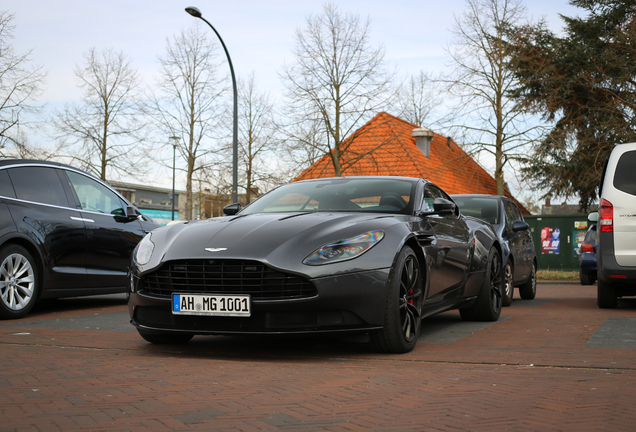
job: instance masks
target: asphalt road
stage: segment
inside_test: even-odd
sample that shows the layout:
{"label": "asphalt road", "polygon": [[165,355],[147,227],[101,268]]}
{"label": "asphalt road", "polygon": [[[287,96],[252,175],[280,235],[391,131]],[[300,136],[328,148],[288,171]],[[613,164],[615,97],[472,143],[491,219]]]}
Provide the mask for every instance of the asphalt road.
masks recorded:
{"label": "asphalt road", "polygon": [[621,299],[616,310],[600,310],[595,303],[596,286],[539,285],[536,300],[526,301],[516,298],[497,323],[463,322],[455,310],[425,320],[422,335],[414,351],[403,355],[376,354],[369,348],[366,337],[195,337],[187,346],[157,346],[146,343],[128,322],[128,313],[123,295],[42,301],[26,319],[0,322],[0,431],[162,431],[219,430],[362,431],[461,430],[582,431],[593,430],[634,431],[636,420],[636,298]]}

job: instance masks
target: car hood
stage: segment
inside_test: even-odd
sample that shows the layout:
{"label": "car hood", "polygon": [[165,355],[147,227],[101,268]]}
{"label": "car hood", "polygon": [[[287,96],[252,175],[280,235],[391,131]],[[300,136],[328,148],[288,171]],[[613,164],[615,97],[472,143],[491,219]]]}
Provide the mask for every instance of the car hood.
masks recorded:
{"label": "car hood", "polygon": [[[154,256],[161,255],[161,262],[180,259],[220,258],[229,259],[252,259],[269,263],[275,267],[306,272],[308,266],[302,264],[302,260],[317,249],[327,243],[355,236],[367,231],[377,229],[387,229],[403,220],[406,216],[350,213],[333,213],[317,212],[313,213],[272,214],[268,213],[242,215],[218,218],[184,224],[178,224],[153,232],[153,241],[157,247]],[[393,256],[384,259],[390,267]]]}

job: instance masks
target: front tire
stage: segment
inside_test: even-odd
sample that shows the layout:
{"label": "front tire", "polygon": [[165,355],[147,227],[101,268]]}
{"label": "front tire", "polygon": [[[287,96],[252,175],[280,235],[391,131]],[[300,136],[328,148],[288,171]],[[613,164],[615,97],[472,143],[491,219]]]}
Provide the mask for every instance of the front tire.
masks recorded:
{"label": "front tire", "polygon": [[24,248],[18,245],[8,245],[0,250],[0,319],[15,319],[24,317],[33,307],[37,299],[39,278],[37,267],[35,261],[29,252]]}
{"label": "front tire", "polygon": [[375,349],[380,352],[395,353],[403,353],[411,351],[414,347],[420,334],[421,324],[421,312],[423,301],[423,295],[421,269],[416,255],[410,247],[405,246],[400,252],[390,279],[385,308],[384,326],[382,330],[371,334],[371,341]]}
{"label": "front tire", "polygon": [[514,294],[514,277],[512,261],[508,260],[506,265],[504,269],[504,282],[503,291],[502,306],[509,306],[512,302]]}
{"label": "front tire", "polygon": [[477,298],[473,305],[467,308],[460,309],[460,314],[463,320],[478,321],[495,321],[499,318],[501,311],[503,286],[504,280],[502,276],[502,267],[499,252],[493,247],[489,253],[486,269],[482,285]]}
{"label": "front tire", "polygon": [[192,339],[194,335],[189,333],[159,333],[149,332],[139,329],[137,329],[142,338],[151,343],[156,344],[184,344],[188,342]]}
{"label": "front tire", "polygon": [[523,285],[519,286],[519,292],[521,298],[527,300],[533,300],[536,296],[536,263],[533,263],[530,275],[528,279]]}
{"label": "front tire", "polygon": [[610,283],[604,282],[599,279],[597,287],[597,304],[599,308],[617,308],[617,294],[616,287]]}

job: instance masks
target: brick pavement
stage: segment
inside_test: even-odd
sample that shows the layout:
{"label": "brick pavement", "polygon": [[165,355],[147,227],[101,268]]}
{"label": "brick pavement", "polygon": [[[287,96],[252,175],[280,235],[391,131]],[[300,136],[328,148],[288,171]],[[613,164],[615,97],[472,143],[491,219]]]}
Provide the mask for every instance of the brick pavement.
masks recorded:
{"label": "brick pavement", "polygon": [[[600,310],[595,305],[595,288],[575,285],[539,285],[536,301],[515,300],[495,325],[472,327],[452,311],[425,322],[425,331],[414,352],[404,355],[378,355],[368,349],[362,338],[260,338],[196,337],[188,345],[175,347],[149,345],[134,332],[67,328],[70,320],[91,316],[121,316],[126,307],[122,302],[86,299],[61,300],[41,307],[24,320],[0,322],[0,431],[201,431],[206,430],[258,431],[267,430],[306,431],[517,430],[521,431],[568,430],[578,431],[597,430],[628,431],[636,429],[636,342],[632,336],[636,313],[636,299],[623,299],[616,310]],[[614,337],[607,330],[625,328],[624,337]],[[46,328],[54,321],[60,328]]]}

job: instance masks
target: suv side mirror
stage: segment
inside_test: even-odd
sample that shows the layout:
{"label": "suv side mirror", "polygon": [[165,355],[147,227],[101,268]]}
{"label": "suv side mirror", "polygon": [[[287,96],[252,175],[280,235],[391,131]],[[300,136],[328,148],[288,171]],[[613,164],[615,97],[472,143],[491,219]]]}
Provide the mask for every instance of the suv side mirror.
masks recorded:
{"label": "suv side mirror", "polygon": [[126,209],[126,216],[132,219],[135,218],[135,219],[139,216],[137,210],[134,206],[127,206]]}
{"label": "suv side mirror", "polygon": [[233,203],[223,208],[223,214],[227,216],[229,216],[237,214],[241,209],[241,205],[238,203]]}
{"label": "suv side mirror", "polygon": [[113,214],[115,215],[115,219],[120,222],[129,222],[138,219],[140,215],[136,208],[133,206],[127,206],[125,210],[125,215],[123,209],[117,209]]}
{"label": "suv side mirror", "polygon": [[588,220],[590,220],[592,222],[598,222],[599,218],[599,213],[597,212],[591,212],[588,216]]}
{"label": "suv side mirror", "polygon": [[524,221],[521,221],[517,220],[513,222],[512,229],[513,232],[517,232],[527,230],[529,229],[529,224]]}

